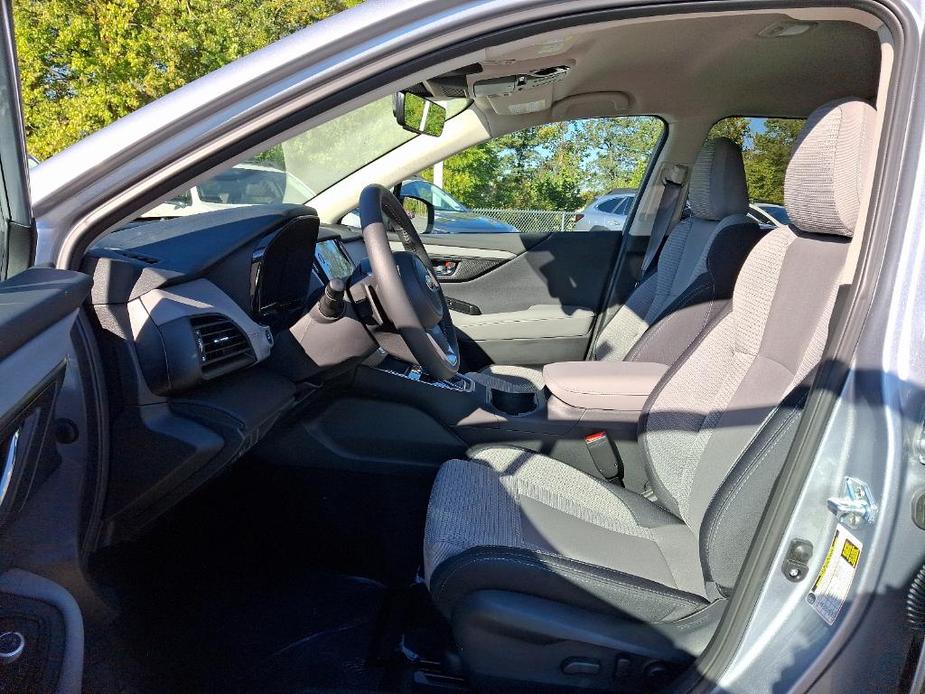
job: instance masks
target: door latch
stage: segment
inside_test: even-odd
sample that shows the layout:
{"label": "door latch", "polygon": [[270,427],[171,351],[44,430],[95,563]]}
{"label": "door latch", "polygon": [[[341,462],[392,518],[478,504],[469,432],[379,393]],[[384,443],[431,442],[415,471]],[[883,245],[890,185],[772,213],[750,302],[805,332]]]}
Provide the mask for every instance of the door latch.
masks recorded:
{"label": "door latch", "polygon": [[878,508],[868,484],[862,480],[852,477],[844,477],[844,492],[842,496],[829,498],[826,505],[836,516],[841,524],[855,530],[863,525],[871,525],[877,517]]}

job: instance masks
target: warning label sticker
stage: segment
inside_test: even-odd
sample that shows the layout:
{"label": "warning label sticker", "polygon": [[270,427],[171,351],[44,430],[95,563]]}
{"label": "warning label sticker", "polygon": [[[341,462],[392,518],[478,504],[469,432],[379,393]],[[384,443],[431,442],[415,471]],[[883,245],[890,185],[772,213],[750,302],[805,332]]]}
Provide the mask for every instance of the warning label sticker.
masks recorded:
{"label": "warning label sticker", "polygon": [[835,535],[824,562],[806,600],[826,623],[830,625],[834,624],[845,602],[857,569],[862,549],[862,543],[844,527],[839,524],[836,529]]}

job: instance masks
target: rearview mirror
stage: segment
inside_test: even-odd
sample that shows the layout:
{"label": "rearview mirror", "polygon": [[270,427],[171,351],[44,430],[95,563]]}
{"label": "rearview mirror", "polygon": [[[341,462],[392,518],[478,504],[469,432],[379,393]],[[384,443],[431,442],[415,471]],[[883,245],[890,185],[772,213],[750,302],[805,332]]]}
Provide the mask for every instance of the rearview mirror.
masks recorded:
{"label": "rearview mirror", "polygon": [[434,206],[429,202],[421,198],[408,195],[400,196],[400,200],[405,211],[408,215],[413,225],[419,234],[431,233],[434,222]]}
{"label": "rearview mirror", "polygon": [[406,92],[397,92],[394,98],[393,107],[394,115],[398,124],[406,130],[418,134],[424,134],[437,137],[442,134],[446,117],[446,111],[444,107],[429,99],[418,95]]}

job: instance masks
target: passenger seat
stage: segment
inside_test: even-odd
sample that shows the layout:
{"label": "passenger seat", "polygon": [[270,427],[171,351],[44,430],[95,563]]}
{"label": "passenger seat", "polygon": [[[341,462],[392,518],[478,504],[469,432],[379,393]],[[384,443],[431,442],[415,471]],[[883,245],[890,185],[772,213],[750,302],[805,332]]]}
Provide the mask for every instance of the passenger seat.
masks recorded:
{"label": "passenger seat", "polygon": [[[746,216],[749,202],[741,150],[732,140],[725,138],[707,139],[696,160],[689,188],[690,216],[678,222],[670,233],[654,270],[645,277],[599,335],[592,353],[593,360],[625,360],[655,362],[672,366],[728,301],[744,259],[764,233],[756,223]],[[531,392],[543,389],[542,369],[519,366],[491,365],[480,371],[466,374],[474,381],[497,390],[511,392]]]}
{"label": "passenger seat", "polygon": [[[765,507],[787,458],[814,373],[822,361],[833,309],[873,164],[876,112],[867,102],[850,97],[825,104],[808,117],[785,175],[785,200],[791,224],[770,231],[748,256],[726,309],[667,374],[647,402],[637,429],[655,499],[582,473],[567,464],[535,452],[503,446],[481,448],[468,460],[450,460],[440,469],[431,495],[424,541],[425,577],[435,604],[451,623],[458,647],[473,678],[496,678],[567,686],[586,674],[585,686],[608,690],[626,682],[627,670],[654,661],[687,663],[702,650],[733,592]],[[582,670],[567,667],[575,662],[595,664]],[[704,629],[696,644],[690,635]]]}

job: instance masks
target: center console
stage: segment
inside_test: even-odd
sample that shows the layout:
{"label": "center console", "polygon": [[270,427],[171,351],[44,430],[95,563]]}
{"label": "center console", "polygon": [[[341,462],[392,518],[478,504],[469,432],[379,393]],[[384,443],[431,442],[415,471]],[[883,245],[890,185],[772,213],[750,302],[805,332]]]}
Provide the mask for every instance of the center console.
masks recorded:
{"label": "center console", "polygon": [[597,477],[620,481],[640,492],[645,480],[636,438],[639,418],[645,403],[669,367],[661,364],[641,362],[561,362],[548,365],[543,370],[545,387],[537,392],[513,392],[489,387],[458,375],[448,382],[430,379],[416,367],[388,358],[376,364],[359,367],[355,385],[362,390],[420,409],[446,426],[467,445],[492,444],[514,445],[545,453]]}

